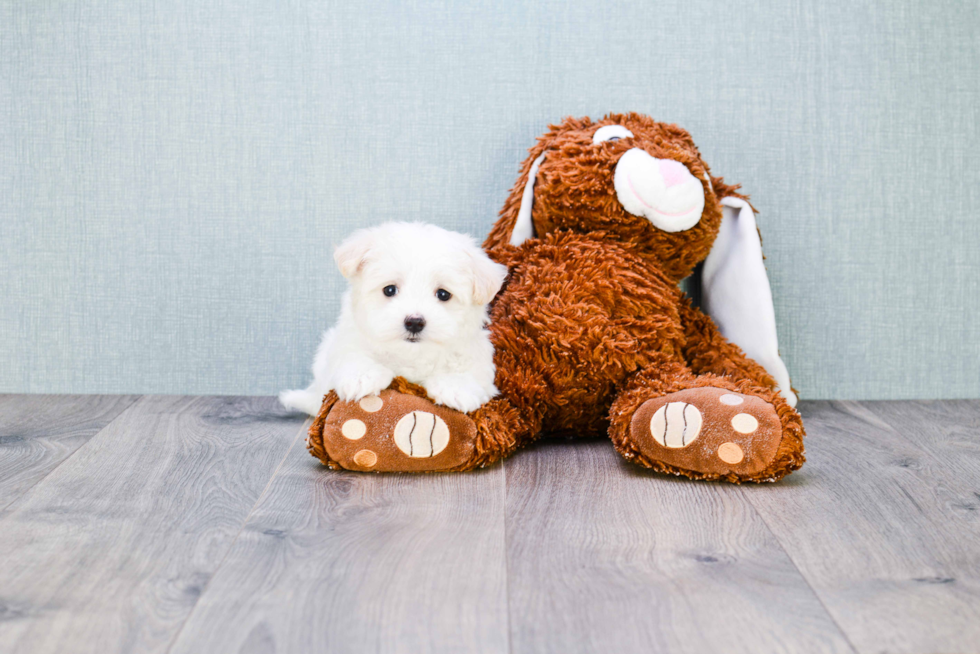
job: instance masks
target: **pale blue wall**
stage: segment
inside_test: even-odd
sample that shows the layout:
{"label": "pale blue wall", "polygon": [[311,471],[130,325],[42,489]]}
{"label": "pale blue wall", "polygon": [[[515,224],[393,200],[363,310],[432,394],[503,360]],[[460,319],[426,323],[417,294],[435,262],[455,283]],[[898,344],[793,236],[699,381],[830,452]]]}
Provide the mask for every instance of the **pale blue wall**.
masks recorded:
{"label": "pale blue wall", "polygon": [[980,397],[980,4],[970,1],[749,2],[608,3],[556,0],[492,7],[474,2],[223,2],[134,0],[74,2],[0,0],[0,392],[268,393],[302,383],[320,331],[333,320],[341,284],[329,256],[333,242],[357,226],[389,219],[423,219],[483,236],[494,219],[527,149],[550,120],[634,109],[689,128],[715,172],[744,184],[759,209],[785,359],[804,398]]}

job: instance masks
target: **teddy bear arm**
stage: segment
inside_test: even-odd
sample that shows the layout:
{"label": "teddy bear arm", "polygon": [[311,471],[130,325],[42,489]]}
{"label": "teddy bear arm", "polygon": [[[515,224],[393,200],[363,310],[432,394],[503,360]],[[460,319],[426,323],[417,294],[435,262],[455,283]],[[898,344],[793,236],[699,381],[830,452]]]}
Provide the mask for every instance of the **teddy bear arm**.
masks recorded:
{"label": "teddy bear arm", "polygon": [[691,305],[686,298],[680,303],[679,310],[685,337],[683,352],[686,363],[696,375],[708,373],[738,380],[750,380],[763,387],[773,389],[777,386],[776,382],[761,365],[746,356],[739,347],[725,338],[710,317]]}

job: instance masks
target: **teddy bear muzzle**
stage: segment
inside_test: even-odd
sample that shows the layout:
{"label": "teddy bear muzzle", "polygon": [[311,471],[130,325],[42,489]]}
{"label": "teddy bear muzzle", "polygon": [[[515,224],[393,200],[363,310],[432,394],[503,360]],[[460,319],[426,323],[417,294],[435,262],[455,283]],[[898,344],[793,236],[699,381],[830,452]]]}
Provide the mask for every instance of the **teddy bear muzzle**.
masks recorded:
{"label": "teddy bear muzzle", "polygon": [[616,166],[614,181],[618,199],[626,211],[634,215],[647,218],[654,226],[663,231],[672,233],[686,230],[695,226],[701,218],[705,202],[703,185],[682,163],[668,159],[659,159],[638,148],[632,148],[621,157]]}

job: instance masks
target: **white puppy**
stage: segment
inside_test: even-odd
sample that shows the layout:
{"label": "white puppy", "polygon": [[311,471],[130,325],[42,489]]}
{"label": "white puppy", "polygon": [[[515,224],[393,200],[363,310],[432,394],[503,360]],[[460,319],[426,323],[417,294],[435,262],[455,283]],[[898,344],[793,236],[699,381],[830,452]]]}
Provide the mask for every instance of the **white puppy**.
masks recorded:
{"label": "white puppy", "polygon": [[355,401],[381,391],[398,375],[423,386],[437,403],[465,412],[474,410],[496,395],[493,350],[486,327],[488,302],[498,293],[508,269],[490,260],[471,237],[427,224],[389,223],[355,232],[335,250],[334,259],[350,286],[342,300],[341,314],[335,327],[325,333],[312,365],[314,380],[307,389],[281,392],[280,400],[286,407],[317,415],[325,393],[334,389],[341,400]]}

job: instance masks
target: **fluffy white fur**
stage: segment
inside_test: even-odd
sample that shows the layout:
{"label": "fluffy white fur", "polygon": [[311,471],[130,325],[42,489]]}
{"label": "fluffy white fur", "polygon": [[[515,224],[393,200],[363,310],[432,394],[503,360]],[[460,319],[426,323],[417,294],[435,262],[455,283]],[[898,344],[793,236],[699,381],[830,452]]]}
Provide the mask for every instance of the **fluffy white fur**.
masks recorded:
{"label": "fluffy white fur", "polygon": [[[336,249],[333,257],[350,286],[342,300],[341,314],[335,327],[325,333],[312,366],[314,380],[307,389],[283,391],[279,397],[284,406],[316,416],[327,391],[335,390],[340,399],[354,401],[381,391],[398,375],[423,386],[437,403],[465,412],[474,410],[496,395],[493,350],[486,327],[488,302],[498,293],[508,269],[490,260],[469,236],[421,223],[389,223],[355,232]],[[406,320],[424,318],[425,327],[415,335],[409,330]],[[441,289],[452,294],[448,301],[440,300],[436,293]],[[392,285],[398,290],[389,298],[384,290]]]}

